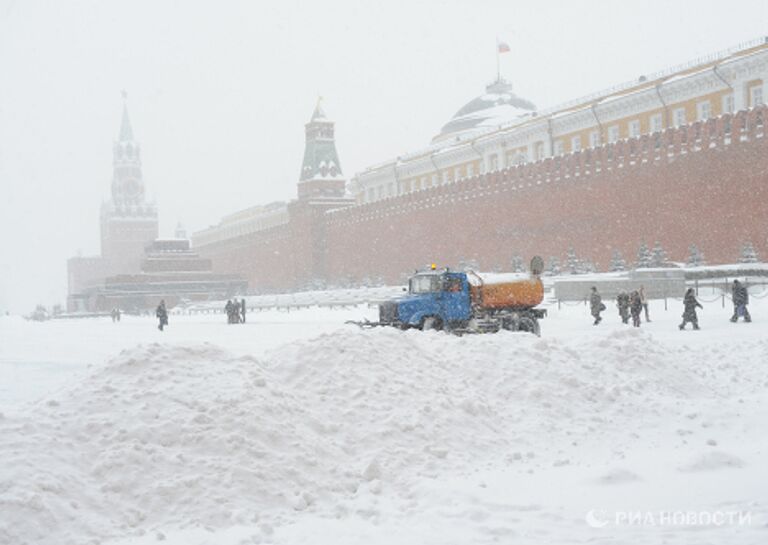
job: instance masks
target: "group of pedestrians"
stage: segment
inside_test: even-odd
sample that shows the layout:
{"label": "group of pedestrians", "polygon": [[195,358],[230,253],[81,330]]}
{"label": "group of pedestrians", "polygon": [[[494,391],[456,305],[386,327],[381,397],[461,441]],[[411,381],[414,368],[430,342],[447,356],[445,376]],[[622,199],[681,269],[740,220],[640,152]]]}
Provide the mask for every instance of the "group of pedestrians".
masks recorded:
{"label": "group of pedestrians", "polygon": [[227,314],[229,324],[241,323],[245,323],[246,319],[246,303],[244,298],[239,302],[235,299],[233,300],[228,300],[225,306],[225,310]]}
{"label": "group of pedestrians", "polygon": [[[225,310],[228,316],[228,323],[245,323],[246,317],[246,303],[244,298],[239,301],[230,299],[225,306]],[[161,300],[156,310],[156,316],[159,320],[158,327],[160,331],[164,331],[164,327],[168,325],[168,312],[166,308],[165,301]]]}
{"label": "group of pedestrians", "polygon": [[[629,293],[621,290],[617,296],[616,302],[622,323],[628,324],[631,316],[633,327],[640,327],[642,313],[644,312],[646,322],[650,322],[648,303],[643,285],[640,288]],[[590,307],[591,313],[594,319],[593,325],[597,325],[602,321],[601,312],[607,309],[596,287],[593,286],[590,298]]]}
{"label": "group of pedestrians", "polygon": [[[644,312],[646,322],[650,322],[648,304],[643,285],[638,289],[628,294],[624,291],[619,292],[616,301],[622,323],[628,324],[631,316],[633,327],[640,327],[641,321],[641,316]],[[748,311],[749,295],[747,287],[737,280],[734,280],[733,285],[732,296],[734,312],[730,322],[737,322],[741,316],[745,322],[751,322],[751,317]],[[679,327],[680,331],[684,329],[688,323],[692,324],[694,330],[700,330],[697,313],[697,309],[704,309],[697,299],[693,288],[688,288],[683,299],[684,310],[682,316],[683,320]],[[590,303],[590,310],[594,320],[593,325],[597,325],[602,321],[601,312],[607,309],[596,287],[591,287]]]}

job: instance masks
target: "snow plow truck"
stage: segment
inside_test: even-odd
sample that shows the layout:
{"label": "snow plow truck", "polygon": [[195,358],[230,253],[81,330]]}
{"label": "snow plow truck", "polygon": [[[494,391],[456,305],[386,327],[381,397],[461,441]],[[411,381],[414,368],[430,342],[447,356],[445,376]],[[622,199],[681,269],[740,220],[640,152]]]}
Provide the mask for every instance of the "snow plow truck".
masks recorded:
{"label": "snow plow truck", "polygon": [[502,329],[540,334],[539,320],[546,316],[546,309],[535,308],[543,301],[544,288],[540,276],[543,269],[543,261],[537,256],[532,259],[530,273],[477,273],[473,271],[460,272],[447,269],[438,270],[434,265],[428,270],[415,273],[410,279],[406,296],[379,303],[379,323],[368,322],[360,325],[384,325],[398,327],[403,329],[412,328],[440,330],[444,329],[459,333],[477,333],[496,332]]}

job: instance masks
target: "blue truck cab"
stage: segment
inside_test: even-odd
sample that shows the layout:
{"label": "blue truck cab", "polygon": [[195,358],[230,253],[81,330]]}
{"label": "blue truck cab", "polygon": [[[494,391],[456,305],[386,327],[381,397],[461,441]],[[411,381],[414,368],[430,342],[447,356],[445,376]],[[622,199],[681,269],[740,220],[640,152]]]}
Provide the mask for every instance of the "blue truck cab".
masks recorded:
{"label": "blue truck cab", "polygon": [[470,288],[466,273],[458,272],[430,270],[416,274],[409,280],[408,295],[399,299],[382,303],[379,308],[380,324],[395,325],[403,328],[416,327],[423,329],[441,329],[468,322],[472,316]]}

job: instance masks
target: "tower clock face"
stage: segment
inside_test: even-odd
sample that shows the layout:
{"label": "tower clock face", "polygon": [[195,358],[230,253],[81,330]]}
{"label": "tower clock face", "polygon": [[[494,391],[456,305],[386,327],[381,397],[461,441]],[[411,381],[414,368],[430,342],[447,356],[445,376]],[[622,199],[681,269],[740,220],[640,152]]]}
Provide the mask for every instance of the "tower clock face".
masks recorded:
{"label": "tower clock face", "polygon": [[138,182],[134,179],[130,179],[125,182],[125,190],[127,195],[131,197],[135,197],[139,195],[139,190],[140,190]]}

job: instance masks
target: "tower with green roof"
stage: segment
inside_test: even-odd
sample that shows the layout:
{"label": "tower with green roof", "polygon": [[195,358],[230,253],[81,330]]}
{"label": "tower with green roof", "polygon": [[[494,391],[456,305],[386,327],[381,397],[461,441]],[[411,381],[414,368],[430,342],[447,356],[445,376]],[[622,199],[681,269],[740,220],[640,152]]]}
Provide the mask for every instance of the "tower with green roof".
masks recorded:
{"label": "tower with green roof", "polygon": [[298,187],[298,196],[300,200],[335,199],[343,198],[345,194],[345,182],[335,144],[334,123],[327,118],[321,106],[321,99],[319,99],[310,120],[305,126],[305,147]]}

